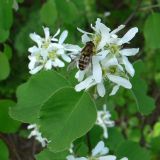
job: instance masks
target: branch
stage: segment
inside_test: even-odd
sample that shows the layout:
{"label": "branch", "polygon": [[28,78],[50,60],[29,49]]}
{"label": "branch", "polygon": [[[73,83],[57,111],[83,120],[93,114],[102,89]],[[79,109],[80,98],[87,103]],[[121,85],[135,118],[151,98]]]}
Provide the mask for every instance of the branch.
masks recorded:
{"label": "branch", "polygon": [[127,25],[134,17],[137,13],[137,12],[139,9],[143,0],[138,0],[137,5],[135,9],[126,20],[125,19],[124,25]]}

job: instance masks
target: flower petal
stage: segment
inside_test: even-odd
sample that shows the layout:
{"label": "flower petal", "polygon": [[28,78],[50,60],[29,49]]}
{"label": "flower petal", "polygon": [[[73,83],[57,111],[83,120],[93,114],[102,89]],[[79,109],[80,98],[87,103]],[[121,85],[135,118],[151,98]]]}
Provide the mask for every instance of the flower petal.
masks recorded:
{"label": "flower petal", "polygon": [[105,26],[105,25],[101,23],[102,24],[99,24],[101,37],[101,41],[99,43],[97,47],[97,50],[99,50],[103,48],[106,44],[108,40],[110,35],[109,32],[109,28]]}
{"label": "flower petal", "polygon": [[32,40],[36,42],[39,48],[41,47],[42,43],[42,38],[38,35],[36,33],[32,33],[29,35]]}
{"label": "flower petal", "polygon": [[111,34],[115,34],[121,30],[126,26],[124,25],[119,25],[121,26],[117,26],[119,27],[115,29],[109,34],[113,35]]}
{"label": "flower petal", "polygon": [[57,58],[55,59],[55,63],[56,63],[58,67],[64,67],[65,66],[64,62]]}
{"label": "flower petal", "polygon": [[113,82],[119,85],[125,87],[123,88],[131,89],[132,87],[132,86],[129,80],[126,79],[119,76],[114,75],[110,74],[107,74],[108,79]]}
{"label": "flower petal", "polygon": [[82,43],[85,44],[87,44],[85,43],[91,41],[91,40],[87,34],[83,34],[82,37]]}
{"label": "flower petal", "polygon": [[56,67],[59,65],[53,61],[52,64],[55,68]]}
{"label": "flower petal", "polygon": [[104,86],[103,82],[99,83],[97,85],[97,91],[99,95],[99,96],[104,97],[106,91]]}
{"label": "flower petal", "polygon": [[101,19],[99,18],[97,18],[95,27],[92,29],[95,29],[95,31],[100,33],[101,31],[101,33],[104,32],[108,33],[110,30],[110,28],[109,28],[105,25],[102,23],[101,24]]}
{"label": "flower petal", "polygon": [[52,43],[51,45],[53,49],[63,49],[64,48],[62,44],[56,43]]}
{"label": "flower petal", "polygon": [[28,57],[30,61],[28,65],[28,67],[30,70],[34,69],[36,62],[37,61],[35,56],[28,56]]}
{"label": "flower petal", "polygon": [[102,62],[102,66],[104,66],[108,68],[108,67],[113,66],[114,66],[118,65],[118,62],[116,57],[111,58],[109,59],[110,58],[105,58]]}
{"label": "flower petal", "polygon": [[123,59],[122,57],[124,65],[127,72],[133,77],[135,73],[135,71],[132,65],[129,61],[127,57],[123,56]]}
{"label": "flower petal", "polygon": [[102,51],[98,53],[96,54],[98,55],[96,55],[98,59],[102,61],[107,55],[109,52],[108,50],[103,50],[105,51]]}
{"label": "flower petal", "polygon": [[132,48],[130,49],[124,49],[120,50],[120,54],[124,56],[132,56],[136,55],[139,51],[139,48]]}
{"label": "flower petal", "polygon": [[138,28],[137,27],[133,27],[135,28],[131,28],[119,41],[118,44],[121,45],[125,43],[128,43],[132,38],[133,40],[133,38],[136,34],[138,32]]}
{"label": "flower petal", "polygon": [[101,152],[105,146],[103,141],[100,141],[95,147],[92,151],[92,156],[95,156],[99,154],[100,152],[101,154]]}
{"label": "flower petal", "polygon": [[61,56],[63,59],[64,60],[69,63],[70,61],[71,63],[71,58],[67,55],[66,54],[62,54]]}
{"label": "flower petal", "polygon": [[128,160],[128,158],[126,157],[122,158],[119,160]]}
{"label": "flower petal", "polygon": [[108,156],[99,157],[99,160],[116,160],[116,156],[110,155],[106,155]]}
{"label": "flower petal", "polygon": [[119,89],[119,85],[115,85],[112,90],[110,94],[108,95],[112,96],[116,94]]}
{"label": "flower petal", "polygon": [[75,78],[78,79],[79,82],[83,80],[84,79],[85,71],[82,71],[80,70],[76,73]]}
{"label": "flower petal", "polygon": [[34,46],[32,47],[31,47],[27,50],[31,53],[35,53],[39,52],[40,49],[38,47]]}
{"label": "flower petal", "polygon": [[54,33],[53,39],[55,37],[60,33],[60,29],[59,28],[55,34]]}
{"label": "flower petal", "polygon": [[73,54],[76,55],[74,54],[79,54],[81,51],[82,50],[81,47],[80,47],[77,45],[66,44],[64,47],[66,51],[68,51],[72,52],[71,55]]}
{"label": "flower petal", "polygon": [[65,32],[64,30],[60,36],[59,40],[59,44],[63,44],[63,43],[67,37],[68,35],[68,31],[66,29]]}
{"label": "flower petal", "polygon": [[75,157],[72,155],[70,155],[65,158],[68,160],[75,160]]}
{"label": "flower petal", "polygon": [[92,57],[93,69],[93,76],[94,78],[97,83],[100,83],[102,79],[102,71],[99,61],[99,59],[95,56]]}
{"label": "flower petal", "polygon": [[103,137],[107,139],[108,139],[108,133],[107,128],[105,124],[102,124],[101,126],[103,129]]}
{"label": "flower petal", "polygon": [[52,67],[52,61],[50,60],[48,60],[45,65],[44,67],[46,70],[50,70]]}
{"label": "flower petal", "polygon": [[42,65],[40,66],[38,66],[30,71],[28,72],[31,74],[35,74],[40,71],[43,67]]}
{"label": "flower petal", "polygon": [[82,33],[85,34],[93,35],[92,34],[92,33],[87,32],[77,27],[77,30]]}
{"label": "flower petal", "polygon": [[50,34],[49,29],[48,27],[43,27],[44,32],[45,36],[45,40],[48,40],[50,38]]}
{"label": "flower petal", "polygon": [[93,78],[94,77],[90,76],[83,81],[77,85],[75,86],[75,90],[78,92],[82,90],[87,88],[92,82],[93,84]]}
{"label": "flower petal", "polygon": [[103,155],[107,154],[109,151],[110,150],[106,147],[105,146],[104,142],[102,141],[100,141],[92,151],[92,156]]}

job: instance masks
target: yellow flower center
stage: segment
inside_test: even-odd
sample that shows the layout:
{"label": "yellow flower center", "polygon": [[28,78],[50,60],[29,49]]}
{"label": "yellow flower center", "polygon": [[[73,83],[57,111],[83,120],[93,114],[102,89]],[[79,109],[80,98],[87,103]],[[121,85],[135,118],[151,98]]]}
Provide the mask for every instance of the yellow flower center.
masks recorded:
{"label": "yellow flower center", "polygon": [[106,76],[107,73],[115,74],[117,71],[117,70],[116,66],[112,66],[108,68],[102,68],[102,75],[105,76]]}
{"label": "yellow flower center", "polygon": [[45,39],[42,45],[42,48],[46,48],[44,49],[48,48],[48,47],[50,43],[50,39],[47,39],[47,42]]}
{"label": "yellow flower center", "polygon": [[93,157],[89,157],[89,160],[99,160],[97,158]]}
{"label": "yellow flower center", "polygon": [[116,67],[112,66],[114,67],[110,67],[109,70],[109,72],[112,74],[116,73]]}
{"label": "yellow flower center", "polygon": [[48,55],[49,59],[53,60],[57,57],[56,52],[56,50],[54,50],[50,52],[49,53]]}
{"label": "yellow flower center", "polygon": [[95,46],[95,51],[98,45],[101,40],[101,36],[99,34],[95,34],[97,35],[94,35],[92,39],[93,39],[93,42]]}
{"label": "yellow flower center", "polygon": [[118,54],[120,49],[120,46],[118,46],[114,44],[111,44],[105,47],[110,50],[110,52],[114,54]]}

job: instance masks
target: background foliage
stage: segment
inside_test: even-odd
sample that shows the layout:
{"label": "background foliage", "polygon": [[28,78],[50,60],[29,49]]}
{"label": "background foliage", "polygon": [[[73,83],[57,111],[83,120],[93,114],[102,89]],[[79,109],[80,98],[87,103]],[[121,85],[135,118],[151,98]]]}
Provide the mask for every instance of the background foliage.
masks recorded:
{"label": "background foliage", "polygon": [[[28,49],[32,44],[28,33],[36,32],[42,34],[42,26],[49,26],[53,34],[58,28],[66,29],[70,32],[66,42],[76,44],[80,44],[81,38],[76,28],[79,27],[84,29],[90,31],[90,23],[94,23],[97,17],[102,18],[103,22],[112,28],[114,28],[121,24],[126,24],[126,29],[136,26],[139,28],[139,33],[132,43],[132,47],[140,47],[140,53],[133,60],[135,63],[136,74],[132,81],[133,87],[131,91],[121,89],[115,97],[106,97],[98,101],[96,105],[100,107],[105,101],[112,115],[112,119],[116,121],[116,128],[109,129],[109,138],[105,142],[114,154],[120,158],[125,156],[132,160],[160,160],[160,62],[160,0],[79,0],[38,0],[34,1],[30,0],[0,0],[0,98],[0,159],[5,160],[9,159],[16,160],[31,160],[35,159],[35,153],[37,160],[45,160],[64,159],[68,153],[67,150],[60,153],[53,153],[58,147],[58,151],[66,149],[71,141],[78,138],[75,142],[77,147],[76,153],[81,156],[86,155],[89,149],[84,136],[82,137],[84,130],[87,132],[90,127],[91,144],[93,148],[102,136],[102,131],[97,125],[92,128],[96,115],[95,105],[87,94],[79,94],[75,95],[70,87],[74,86],[75,82],[71,72],[70,76],[64,74],[64,70],[59,71],[64,77],[52,71],[48,72],[42,72],[39,74],[31,77],[28,72]],[[76,116],[76,111],[82,110],[83,120],[79,127],[83,130],[75,130],[74,135],[67,139],[68,135],[65,135],[67,129],[72,130],[74,117],[69,118],[67,125],[63,129],[63,135],[58,136],[59,132],[62,128],[55,124],[55,131],[50,129],[53,124],[49,125],[48,121],[54,121],[53,118],[58,119],[63,125],[68,116],[71,111],[66,112],[65,107],[56,108],[56,116],[48,104],[53,103],[54,96],[62,97],[63,101],[67,102],[66,95],[67,90],[70,90],[71,95],[68,105],[72,105]],[[44,124],[41,130],[45,133],[46,136],[55,139],[55,143],[50,145],[50,150],[46,149],[41,152],[42,148],[34,139],[27,140],[28,131],[26,129],[27,123],[35,123]],[[84,114],[82,108],[76,105],[77,101],[82,98],[86,98],[86,104],[80,104],[86,107]],[[107,12],[111,12],[111,16],[105,16]],[[87,124],[84,122],[90,119],[93,119]],[[62,116],[58,112],[65,112]],[[50,111],[49,116],[45,113]],[[139,61],[135,60],[142,59]],[[63,106],[63,104],[58,105]]]}

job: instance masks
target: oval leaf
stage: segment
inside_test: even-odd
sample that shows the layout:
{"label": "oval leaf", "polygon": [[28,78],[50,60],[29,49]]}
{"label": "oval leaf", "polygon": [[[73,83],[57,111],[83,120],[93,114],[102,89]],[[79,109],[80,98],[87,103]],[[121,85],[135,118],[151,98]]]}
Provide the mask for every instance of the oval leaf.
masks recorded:
{"label": "oval leaf", "polygon": [[67,156],[69,153],[67,151],[56,153],[54,153],[50,151],[47,149],[44,150],[37,155],[36,156],[36,160],[65,160]]}
{"label": "oval leaf", "polygon": [[53,26],[54,25],[57,18],[57,12],[56,5],[54,1],[55,0],[50,0],[46,2],[42,7],[40,13],[41,18],[42,22],[46,24],[47,25]]}
{"label": "oval leaf", "polygon": [[132,92],[136,101],[136,102],[138,109],[142,114],[147,115],[149,114],[154,110],[155,106],[155,102],[153,98],[148,96],[147,93],[147,89],[148,91],[147,85],[145,81],[141,79],[141,74],[144,70],[145,69],[144,65],[142,61],[137,61],[134,65],[134,67],[136,71],[136,73],[134,77],[131,81],[133,86],[132,88]]}
{"label": "oval leaf", "polygon": [[5,160],[9,159],[9,152],[6,145],[5,144],[1,139],[0,141],[0,160]]}
{"label": "oval leaf", "polygon": [[0,80],[4,80],[5,79],[9,76],[10,70],[10,68],[8,60],[5,54],[0,52]]}
{"label": "oval leaf", "polygon": [[[11,118],[8,113],[9,112],[9,108],[15,105],[15,103],[13,101],[9,100],[0,100],[0,132],[7,133],[9,133],[16,132],[20,125],[20,123],[19,122],[12,119]],[[4,124],[5,121],[5,126]]]}
{"label": "oval leaf", "polygon": [[144,32],[144,34],[146,42],[146,46],[149,48],[155,49],[160,48],[160,32],[159,28],[160,24],[160,13],[154,13],[150,15],[147,19],[145,23]]}
{"label": "oval leaf", "polygon": [[27,82],[19,87],[17,91],[17,95],[18,101],[15,107],[11,109],[11,113],[10,113],[13,118],[23,122],[30,123],[36,123],[37,119],[39,116],[39,111],[42,105],[59,89],[69,85],[65,78],[64,79],[61,75],[54,71],[43,71],[45,72],[41,72],[31,77],[28,82]]}
{"label": "oval leaf", "polygon": [[94,101],[91,98],[87,93],[78,93],[72,88],[65,87],[65,88],[59,90],[46,101],[43,105],[40,112],[40,123],[42,134],[50,140],[49,146],[50,150],[55,151],[53,152],[58,152],[66,149],[69,148],[71,142],[77,138],[80,137],[90,130],[91,128],[94,124],[96,120],[96,109]]}

